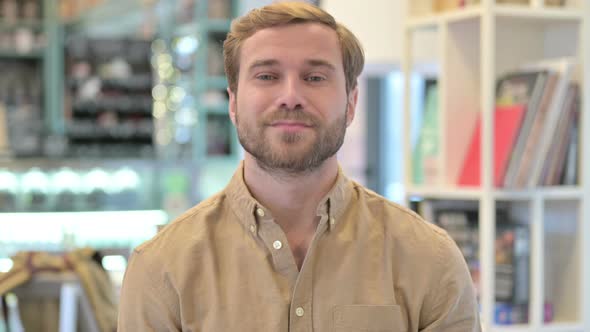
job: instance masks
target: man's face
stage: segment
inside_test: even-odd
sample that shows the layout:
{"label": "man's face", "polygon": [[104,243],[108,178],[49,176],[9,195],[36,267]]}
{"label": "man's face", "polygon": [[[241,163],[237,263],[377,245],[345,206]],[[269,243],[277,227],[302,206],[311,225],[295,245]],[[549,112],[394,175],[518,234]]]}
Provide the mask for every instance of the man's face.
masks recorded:
{"label": "man's face", "polygon": [[256,159],[258,164],[265,169],[295,174],[314,170],[338,151],[342,144],[347,127],[353,119],[357,98],[356,89],[347,96],[339,41],[335,31],[324,25],[313,23],[305,23],[259,30],[241,45],[239,77],[237,92],[230,91],[230,116],[237,129],[240,141],[245,150]]}

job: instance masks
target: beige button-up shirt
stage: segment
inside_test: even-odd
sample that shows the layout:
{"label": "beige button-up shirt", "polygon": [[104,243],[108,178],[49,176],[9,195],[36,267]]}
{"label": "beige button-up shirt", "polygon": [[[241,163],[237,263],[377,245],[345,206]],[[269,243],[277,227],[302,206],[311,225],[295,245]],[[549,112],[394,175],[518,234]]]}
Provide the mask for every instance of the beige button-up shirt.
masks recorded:
{"label": "beige button-up shirt", "polygon": [[224,191],[201,203],[167,226],[152,239],[135,249],[126,272],[121,295],[118,328],[119,332],[161,331],[223,332],[227,331],[286,332],[325,332],[446,331],[451,332],[480,331],[477,306],[473,287],[465,261],[452,239],[441,229],[423,220],[412,212],[387,200],[346,178],[340,171],[335,185],[318,206],[319,224],[300,271],[297,267],[284,232],[273,220],[271,213],[251,196],[243,180],[243,166],[240,167]]}

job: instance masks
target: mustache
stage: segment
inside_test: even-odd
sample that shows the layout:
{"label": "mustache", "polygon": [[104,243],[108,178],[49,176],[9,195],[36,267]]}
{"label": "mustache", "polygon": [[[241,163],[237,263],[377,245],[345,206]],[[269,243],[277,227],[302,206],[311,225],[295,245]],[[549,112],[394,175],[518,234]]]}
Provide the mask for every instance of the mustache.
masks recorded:
{"label": "mustache", "polygon": [[320,121],[313,115],[306,112],[302,110],[276,110],[266,116],[263,120],[263,124],[267,126],[279,121],[293,121],[300,122],[308,126],[316,126]]}

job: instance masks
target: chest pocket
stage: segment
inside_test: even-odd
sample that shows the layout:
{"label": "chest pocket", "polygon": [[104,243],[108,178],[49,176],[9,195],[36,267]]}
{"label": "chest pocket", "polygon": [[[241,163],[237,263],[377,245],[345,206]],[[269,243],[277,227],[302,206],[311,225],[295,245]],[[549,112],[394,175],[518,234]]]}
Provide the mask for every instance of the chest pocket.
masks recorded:
{"label": "chest pocket", "polygon": [[401,308],[397,305],[340,305],[333,308],[332,327],[331,332],[407,332],[406,321],[402,315]]}

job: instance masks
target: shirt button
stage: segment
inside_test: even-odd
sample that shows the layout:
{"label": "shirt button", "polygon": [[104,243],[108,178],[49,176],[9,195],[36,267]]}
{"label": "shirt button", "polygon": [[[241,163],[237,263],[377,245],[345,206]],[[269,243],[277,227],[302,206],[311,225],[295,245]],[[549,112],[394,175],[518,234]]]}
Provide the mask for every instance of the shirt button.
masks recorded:
{"label": "shirt button", "polygon": [[250,231],[253,233],[257,232],[256,231],[256,226],[254,225],[250,225]]}
{"label": "shirt button", "polygon": [[281,249],[282,247],[282,242],[277,240],[277,242],[276,240],[273,244],[273,247],[277,250]]}
{"label": "shirt button", "polygon": [[332,227],[335,223],[335,218],[331,217],[330,220],[330,225],[332,225]]}
{"label": "shirt button", "polygon": [[295,312],[298,317],[300,317],[304,316],[304,309],[302,307],[298,307]]}
{"label": "shirt button", "polygon": [[263,209],[259,208],[256,211],[257,215],[260,217],[264,217],[265,215],[265,213]]}

